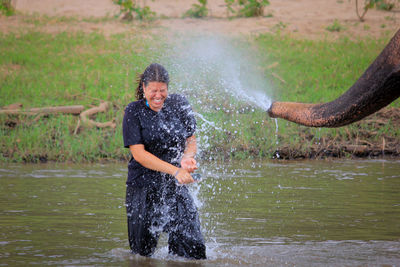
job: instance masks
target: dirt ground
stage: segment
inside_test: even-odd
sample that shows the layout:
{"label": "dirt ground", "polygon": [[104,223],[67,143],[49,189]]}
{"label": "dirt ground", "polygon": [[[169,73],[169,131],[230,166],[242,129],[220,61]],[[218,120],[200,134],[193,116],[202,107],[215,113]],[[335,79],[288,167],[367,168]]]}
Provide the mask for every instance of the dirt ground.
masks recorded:
{"label": "dirt ground", "polygon": [[[182,19],[182,15],[198,0],[140,0],[140,3],[148,5],[158,16],[163,18],[151,23],[151,29],[168,29],[173,32],[200,32],[220,34],[253,34],[279,31],[303,38],[318,38],[335,37],[343,35],[354,37],[362,37],[366,36],[379,37],[383,34],[393,35],[400,27],[400,3],[391,11],[369,10],[366,16],[366,21],[361,23],[358,19],[355,10],[355,0],[270,0],[270,5],[265,8],[264,17],[227,19],[227,11],[224,0],[208,0],[209,17],[205,19]],[[100,18],[111,17],[118,13],[119,7],[110,0],[12,0],[20,15],[9,18],[0,17],[0,31],[7,32],[23,27],[31,27],[50,32],[81,30],[85,32],[97,31],[102,32],[106,35],[128,31],[132,31],[132,26],[114,21],[100,20]],[[64,23],[60,21],[43,25],[31,25],[24,14],[38,15],[46,15],[52,17],[72,17],[82,19],[72,23]],[[340,32],[328,32],[325,27],[333,24],[335,20],[345,28]]]}

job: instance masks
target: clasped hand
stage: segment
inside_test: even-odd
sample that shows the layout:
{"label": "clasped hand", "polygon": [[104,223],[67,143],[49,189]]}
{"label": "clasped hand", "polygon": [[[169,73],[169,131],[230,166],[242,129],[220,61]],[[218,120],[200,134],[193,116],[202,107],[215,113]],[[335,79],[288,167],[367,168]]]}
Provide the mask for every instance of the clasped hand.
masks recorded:
{"label": "clasped hand", "polygon": [[176,176],[176,178],[180,184],[189,184],[194,182],[194,180],[190,174],[191,173],[192,173],[198,168],[196,160],[193,158],[182,158],[181,163],[181,168],[180,170]]}

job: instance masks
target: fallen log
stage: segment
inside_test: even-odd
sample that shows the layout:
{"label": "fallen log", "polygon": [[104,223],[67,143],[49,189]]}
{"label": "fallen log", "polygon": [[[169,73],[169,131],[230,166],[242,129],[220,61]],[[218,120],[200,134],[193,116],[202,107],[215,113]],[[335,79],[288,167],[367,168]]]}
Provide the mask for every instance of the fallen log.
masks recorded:
{"label": "fallen log", "polygon": [[360,154],[364,153],[370,149],[367,145],[344,145],[343,147],[344,151],[354,154]]}
{"label": "fallen log", "polygon": [[82,105],[75,105],[73,106],[63,106],[51,107],[37,108],[33,108],[25,110],[15,109],[6,109],[0,110],[0,114],[21,115],[35,115],[40,114],[44,115],[61,113],[64,114],[69,114],[78,115],[84,110],[84,106]]}
{"label": "fallen log", "polygon": [[110,103],[106,102],[102,102],[99,106],[90,108],[84,112],[84,105],[64,106],[48,107],[38,108],[34,108],[23,110],[21,110],[22,104],[17,103],[6,106],[0,109],[0,114],[17,115],[37,115],[36,119],[45,115],[62,113],[63,114],[68,114],[79,115],[78,123],[73,134],[77,134],[81,126],[92,128],[92,127],[103,128],[109,127],[114,129],[116,126],[115,120],[110,121],[106,122],[97,122],[89,118],[97,113],[102,112],[106,112],[109,108]]}
{"label": "fallen log", "polygon": [[[97,122],[90,119],[89,117],[97,113],[101,112],[105,112],[107,111],[109,107],[109,103],[107,102],[102,102],[98,107],[94,107],[82,112],[80,115],[80,120],[84,126],[91,127],[89,128],[95,127],[100,128],[104,128],[108,127],[112,128],[116,128],[116,123],[113,121],[115,120],[101,123],[103,122]],[[79,123],[77,127],[79,129],[80,123],[81,122],[77,122]],[[75,133],[78,132],[76,128]]]}
{"label": "fallen log", "polygon": [[2,109],[11,110],[18,110],[22,108],[23,104],[21,103],[12,103],[14,104],[10,104],[6,106],[3,106]]}

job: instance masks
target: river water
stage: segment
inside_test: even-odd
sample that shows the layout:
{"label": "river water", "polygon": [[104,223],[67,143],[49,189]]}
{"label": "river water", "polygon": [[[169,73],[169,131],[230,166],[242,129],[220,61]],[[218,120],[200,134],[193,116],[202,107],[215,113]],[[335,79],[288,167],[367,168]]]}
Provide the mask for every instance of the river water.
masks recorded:
{"label": "river water", "polygon": [[161,237],[156,253],[151,259],[130,254],[128,248],[124,200],[126,169],[125,164],[87,165],[43,164],[32,165],[12,164],[0,164],[0,266],[57,265],[142,266],[319,266],[400,265],[400,161],[382,160],[338,160],[332,161],[277,161],[218,163],[203,163],[200,170],[204,180],[190,187],[200,211],[202,227],[206,241],[208,259],[203,261],[192,261],[168,255],[166,236]]}

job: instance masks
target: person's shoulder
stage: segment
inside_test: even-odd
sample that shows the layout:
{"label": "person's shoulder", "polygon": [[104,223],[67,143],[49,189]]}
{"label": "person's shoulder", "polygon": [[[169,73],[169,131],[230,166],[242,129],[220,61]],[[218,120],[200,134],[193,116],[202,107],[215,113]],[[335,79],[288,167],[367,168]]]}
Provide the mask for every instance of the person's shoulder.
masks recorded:
{"label": "person's shoulder", "polygon": [[132,113],[136,112],[141,108],[141,104],[142,100],[136,100],[138,101],[134,101],[130,103],[125,107],[124,111],[127,113]]}
{"label": "person's shoulder", "polygon": [[191,112],[192,110],[192,108],[189,102],[185,96],[180,94],[171,94],[167,97],[169,98],[169,102],[167,105],[175,111],[182,111],[183,114],[187,114]]}

